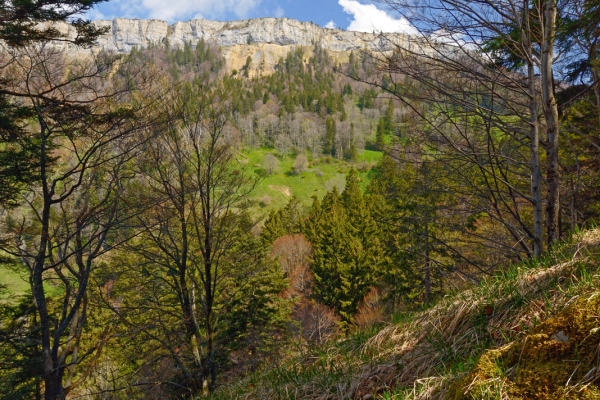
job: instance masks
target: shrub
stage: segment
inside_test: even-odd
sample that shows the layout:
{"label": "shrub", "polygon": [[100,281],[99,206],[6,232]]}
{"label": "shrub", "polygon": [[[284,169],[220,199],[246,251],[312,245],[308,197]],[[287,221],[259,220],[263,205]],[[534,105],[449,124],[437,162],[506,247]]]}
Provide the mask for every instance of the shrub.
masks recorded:
{"label": "shrub", "polygon": [[306,170],[308,167],[308,161],[307,157],[303,154],[300,154],[296,157],[293,168],[294,169],[294,173],[299,174]]}
{"label": "shrub", "polygon": [[262,164],[262,168],[266,173],[270,175],[279,171],[280,167],[280,163],[278,159],[271,153],[267,153],[263,159]]}

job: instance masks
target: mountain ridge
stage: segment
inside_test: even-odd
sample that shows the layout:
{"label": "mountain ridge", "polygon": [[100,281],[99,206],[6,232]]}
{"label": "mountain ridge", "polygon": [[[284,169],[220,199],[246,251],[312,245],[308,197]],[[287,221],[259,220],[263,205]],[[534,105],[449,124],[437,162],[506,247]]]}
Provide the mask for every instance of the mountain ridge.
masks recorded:
{"label": "mountain ridge", "polygon": [[[103,50],[123,54],[130,52],[134,47],[146,48],[152,45],[162,45],[168,42],[169,46],[181,48],[186,42],[194,46],[202,39],[208,43],[214,43],[220,47],[225,60],[225,68],[230,71],[244,67],[248,56],[252,58],[250,77],[260,73],[269,74],[273,72],[278,60],[299,46],[304,47],[307,54],[311,54],[311,48],[317,45],[329,51],[335,62],[347,62],[350,52],[367,50],[373,52],[388,53],[400,47],[419,53],[427,52],[431,44],[416,36],[400,33],[372,33],[325,28],[310,22],[302,22],[294,19],[268,17],[225,22],[202,19],[197,19],[169,24],[165,20],[115,18],[111,20],[96,20],[92,22],[96,27],[107,27],[109,32],[99,37],[92,49],[86,49],[63,42],[52,43],[54,48],[63,49],[76,56],[83,56]],[[55,29],[71,39],[75,39],[77,35],[76,31],[71,25],[64,23],[47,23],[40,26],[42,30],[50,28]]]}

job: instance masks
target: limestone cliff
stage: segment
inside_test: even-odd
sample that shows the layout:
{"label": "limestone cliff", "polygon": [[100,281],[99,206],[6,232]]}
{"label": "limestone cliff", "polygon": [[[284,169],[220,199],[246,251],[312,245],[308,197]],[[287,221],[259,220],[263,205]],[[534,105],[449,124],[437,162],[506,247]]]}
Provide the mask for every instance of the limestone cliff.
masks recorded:
{"label": "limestone cliff", "polygon": [[[269,73],[279,58],[284,56],[296,46],[311,47],[317,44],[333,53],[335,59],[346,58],[343,54],[353,50],[367,49],[375,51],[388,51],[393,49],[395,44],[406,45],[410,38],[401,34],[376,34],[323,28],[315,24],[284,18],[265,18],[225,22],[198,19],[185,22],[177,22],[171,25],[162,20],[145,20],[116,18],[111,21],[105,20],[94,21],[94,25],[109,28],[108,33],[99,39],[93,52],[101,49],[122,53],[129,52],[135,45],[139,48],[155,44],[163,44],[168,40],[171,47],[178,47],[189,41],[193,46],[202,38],[208,42],[213,42],[221,46],[228,70],[238,69],[244,65],[247,56],[253,57],[252,69],[256,70],[263,60],[262,67],[264,73]],[[70,26],[63,24],[57,27],[70,36],[76,35]],[[80,48],[72,51],[83,52]]]}
{"label": "limestone cliff", "polygon": [[110,32],[98,41],[98,47],[119,52],[129,52],[133,46],[144,47],[152,43],[162,43],[167,39],[172,46],[181,46],[186,41],[195,44],[202,38],[206,41],[213,41],[224,47],[251,44],[263,44],[311,46],[316,43],[331,51],[342,52],[366,48],[373,50],[389,50],[393,47],[390,41],[397,42],[404,41],[407,36],[396,34],[386,34],[386,38],[377,34],[323,28],[312,23],[307,23],[285,18],[266,18],[226,22],[220,22],[201,19],[175,23],[169,26],[165,21],[152,20],[116,19],[109,21],[95,21],[96,26],[110,26]]}

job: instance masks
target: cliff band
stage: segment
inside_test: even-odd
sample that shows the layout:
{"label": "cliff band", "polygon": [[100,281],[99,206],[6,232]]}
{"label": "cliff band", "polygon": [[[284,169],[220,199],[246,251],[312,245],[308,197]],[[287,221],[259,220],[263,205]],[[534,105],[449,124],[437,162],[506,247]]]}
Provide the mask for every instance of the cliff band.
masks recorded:
{"label": "cliff band", "polygon": [[[255,75],[260,65],[261,73],[268,74],[272,72],[278,60],[298,46],[306,47],[308,55],[315,44],[329,51],[336,62],[346,62],[351,51],[366,50],[377,52],[390,52],[399,46],[417,53],[427,53],[431,51],[431,42],[410,35],[397,33],[370,33],[324,28],[313,23],[284,18],[263,18],[225,22],[197,19],[185,22],[177,22],[171,25],[165,21],[153,19],[149,20],[116,18],[112,20],[97,20],[92,23],[99,27],[109,27],[108,32],[98,40],[92,52],[103,50],[127,54],[135,45],[139,48],[163,44],[167,41],[171,47],[182,47],[186,42],[195,45],[202,39],[209,43],[214,43],[220,46],[226,63],[226,69],[230,70],[243,68],[248,56],[252,57],[251,75]],[[88,54],[90,50],[73,47],[63,42],[58,42],[53,45],[58,48],[66,48],[73,56]],[[73,39],[76,35],[75,29],[65,23],[59,23],[52,26]],[[451,46],[440,45],[451,51],[456,50]]]}

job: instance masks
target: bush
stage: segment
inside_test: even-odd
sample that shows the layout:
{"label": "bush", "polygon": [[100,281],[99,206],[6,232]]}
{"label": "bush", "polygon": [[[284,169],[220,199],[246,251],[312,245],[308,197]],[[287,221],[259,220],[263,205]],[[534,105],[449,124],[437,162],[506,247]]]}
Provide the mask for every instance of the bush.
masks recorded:
{"label": "bush", "polygon": [[296,157],[293,168],[295,174],[299,174],[306,170],[308,167],[308,161],[307,157],[303,154],[300,154]]}
{"label": "bush", "polygon": [[263,159],[262,164],[262,168],[266,173],[270,175],[279,172],[280,167],[280,163],[278,159],[271,153],[267,153]]}

